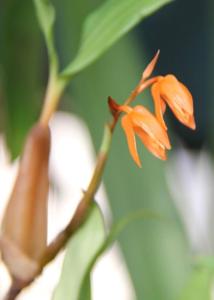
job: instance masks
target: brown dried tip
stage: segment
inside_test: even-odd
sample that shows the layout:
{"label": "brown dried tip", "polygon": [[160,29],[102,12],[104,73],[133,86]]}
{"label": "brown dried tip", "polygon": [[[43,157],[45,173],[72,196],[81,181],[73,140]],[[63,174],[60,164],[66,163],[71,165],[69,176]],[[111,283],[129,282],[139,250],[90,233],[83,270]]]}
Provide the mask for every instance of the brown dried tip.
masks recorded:
{"label": "brown dried tip", "polygon": [[108,104],[110,111],[114,117],[117,113],[118,113],[119,109],[120,106],[118,105],[114,99],[110,96],[108,98]]}
{"label": "brown dried tip", "polygon": [[37,124],[29,132],[23,152],[16,181],[5,212],[2,227],[2,231],[0,239],[0,244],[2,252],[2,256],[12,276],[21,280],[28,280],[37,270],[39,261],[47,245],[47,201],[49,185],[48,174],[48,170],[50,146],[50,131],[48,127]]}

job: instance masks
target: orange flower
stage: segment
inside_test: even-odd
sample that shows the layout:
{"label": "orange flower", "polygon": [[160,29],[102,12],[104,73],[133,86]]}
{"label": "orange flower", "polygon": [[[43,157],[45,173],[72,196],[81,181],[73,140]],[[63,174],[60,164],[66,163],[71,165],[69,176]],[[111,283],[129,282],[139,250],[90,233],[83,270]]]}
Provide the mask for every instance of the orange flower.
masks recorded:
{"label": "orange flower", "polygon": [[166,126],[163,117],[164,111],[165,113],[166,103],[167,103],[178,120],[183,124],[188,127],[192,129],[196,128],[193,112],[193,99],[191,94],[187,88],[180,82],[176,78],[174,75],[169,74],[163,77],[159,77],[158,81],[152,85],[152,95],[154,99],[155,107],[155,112],[158,119],[162,125],[166,130]]}
{"label": "orange flower", "polygon": [[[174,114],[181,123],[192,129],[196,128],[193,111],[193,101],[192,96],[188,89],[183,84],[177,80],[175,76],[170,74],[165,76],[157,76],[150,78],[159,56],[160,51],[158,51],[154,57],[144,70],[140,82],[132,92],[123,105],[119,105],[109,96],[109,105],[111,112],[114,117],[114,121],[113,125],[115,125],[118,118],[121,112],[125,112],[127,114],[122,117],[121,123],[126,135],[129,149],[133,159],[140,168],[141,164],[137,150],[136,143],[135,134],[139,137],[148,150],[154,155],[162,160],[166,160],[166,150],[170,150],[170,144],[167,133],[167,128],[163,116],[166,109],[166,104],[168,104]],[[144,107],[139,105],[132,108],[128,105],[145,89],[150,86],[152,86],[151,90],[155,105],[155,116]]]}
{"label": "orange flower", "polygon": [[144,89],[150,85],[152,85],[151,91],[154,99],[155,107],[155,113],[159,121],[165,130],[167,128],[163,117],[166,107],[166,103],[167,103],[178,120],[183,124],[188,127],[192,129],[196,128],[193,112],[193,99],[191,94],[189,90],[180,82],[179,82],[175,76],[170,74],[165,76],[159,76],[148,79],[152,72],[157,62],[160,51],[158,51],[152,60],[148,65],[144,71],[140,82],[137,88],[137,94],[141,93]]}
{"label": "orange flower", "polygon": [[133,108],[129,106],[125,105],[120,106],[115,103],[113,99],[109,99],[109,105],[116,110],[127,113],[122,117],[121,124],[125,132],[130,153],[131,153],[132,157],[138,166],[141,167],[141,164],[137,150],[135,134],[139,137],[142,142],[151,153],[162,160],[166,160],[166,149],[170,149],[170,143],[166,132],[159,123],[153,114],[148,111],[145,107],[139,105]]}

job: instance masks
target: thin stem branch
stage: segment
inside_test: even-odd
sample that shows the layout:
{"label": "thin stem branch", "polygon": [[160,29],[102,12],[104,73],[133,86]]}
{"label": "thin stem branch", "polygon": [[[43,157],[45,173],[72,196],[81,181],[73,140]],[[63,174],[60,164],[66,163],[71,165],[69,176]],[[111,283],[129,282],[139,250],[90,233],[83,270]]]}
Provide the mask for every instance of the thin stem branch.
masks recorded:
{"label": "thin stem branch", "polygon": [[[86,219],[92,203],[95,194],[99,186],[103,173],[106,161],[107,161],[109,151],[113,132],[119,118],[120,113],[116,113],[111,122],[107,125],[105,127],[103,138],[97,160],[96,166],[91,180],[88,187],[75,212],[73,217],[69,223],[63,231],[59,233],[52,243],[48,246],[43,256],[41,263],[41,269],[48,263],[55,258],[55,257],[59,252],[66,244],[70,238],[83,223]],[[127,99],[124,104],[128,104],[135,99],[139,92],[140,83],[130,95]],[[150,84],[150,82],[147,83]]]}
{"label": "thin stem branch", "polygon": [[69,223],[63,231],[57,235],[57,236],[53,241],[47,248],[43,256],[41,263],[41,268],[42,268],[53,259],[66,244],[69,239],[84,222],[86,219],[95,195],[101,181],[110,146],[112,137],[112,131],[109,125],[106,125],[105,128],[103,138],[98,156],[97,161],[93,175],[86,192],[84,194],[75,212],[73,217]]}
{"label": "thin stem branch", "polygon": [[161,76],[157,76],[146,80],[142,79],[131,93],[129,97],[128,97],[124,103],[124,105],[128,105],[133,101],[134,101],[137,96],[141,93],[149,86],[157,81],[161,78],[163,77]]}

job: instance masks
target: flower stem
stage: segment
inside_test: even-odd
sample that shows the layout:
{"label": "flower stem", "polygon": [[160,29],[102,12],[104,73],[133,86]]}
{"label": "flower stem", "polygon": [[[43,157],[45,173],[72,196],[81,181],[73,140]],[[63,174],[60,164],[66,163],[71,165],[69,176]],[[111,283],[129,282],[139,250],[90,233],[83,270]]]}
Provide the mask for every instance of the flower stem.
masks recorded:
{"label": "flower stem", "polygon": [[112,134],[116,123],[115,121],[112,129],[112,124],[106,124],[104,130],[102,142],[100,147],[94,172],[88,187],[77,207],[77,208],[72,218],[64,230],[62,230],[50,244],[46,249],[45,252],[40,260],[40,266],[37,273],[34,277],[25,282],[20,283],[16,281],[13,282],[9,291],[4,300],[14,300],[18,295],[24,287],[28,286],[42,271],[45,266],[52,260],[56,257],[56,256],[63,248],[72,236],[80,227],[85,221],[92,206],[91,205],[93,202],[95,194],[100,184],[102,177],[105,165],[107,160],[112,138]]}
{"label": "flower stem", "polygon": [[108,123],[105,127],[102,141],[96,164],[92,178],[87,189],[78,205],[73,217],[64,230],[58,234],[56,238],[53,241],[47,248],[43,256],[41,263],[41,269],[54,258],[59,252],[66,244],[71,237],[76,231],[85,221],[90,210],[93,199],[96,192],[100,184],[104,169],[107,159],[111,143],[112,137],[112,131]]}
{"label": "flower stem", "polygon": [[134,101],[137,96],[144,91],[147,87],[156,82],[163,77],[161,76],[158,76],[145,80],[144,79],[140,80],[140,81],[136,87],[131,93],[129,97],[128,97],[124,103],[124,105],[128,105],[133,101]]}

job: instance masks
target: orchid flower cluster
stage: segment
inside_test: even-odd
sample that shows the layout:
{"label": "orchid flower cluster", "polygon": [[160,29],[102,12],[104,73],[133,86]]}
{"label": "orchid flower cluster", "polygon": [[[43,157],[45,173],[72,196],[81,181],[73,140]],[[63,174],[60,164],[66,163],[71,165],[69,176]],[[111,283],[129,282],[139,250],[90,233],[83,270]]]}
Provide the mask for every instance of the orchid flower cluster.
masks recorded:
{"label": "orchid flower cluster", "polygon": [[[177,119],[186,126],[192,129],[196,128],[194,117],[193,99],[191,94],[187,87],[180,82],[178,80],[174,75],[170,74],[163,76],[157,76],[150,78],[158,59],[160,51],[159,50],[143,72],[142,77],[139,83],[125,103],[124,105],[119,105],[109,96],[109,107],[114,117],[117,118],[119,113],[126,113],[121,119],[121,124],[126,136],[129,150],[132,157],[136,164],[141,168],[141,163],[137,149],[135,135],[137,135],[148,150],[155,156],[163,160],[167,160],[166,151],[171,149],[169,138],[167,132],[167,127],[163,117],[166,110],[166,104],[168,105]],[[151,93],[154,101],[155,115],[142,105],[138,105],[132,108],[129,104],[150,85],[151,87]]]}

